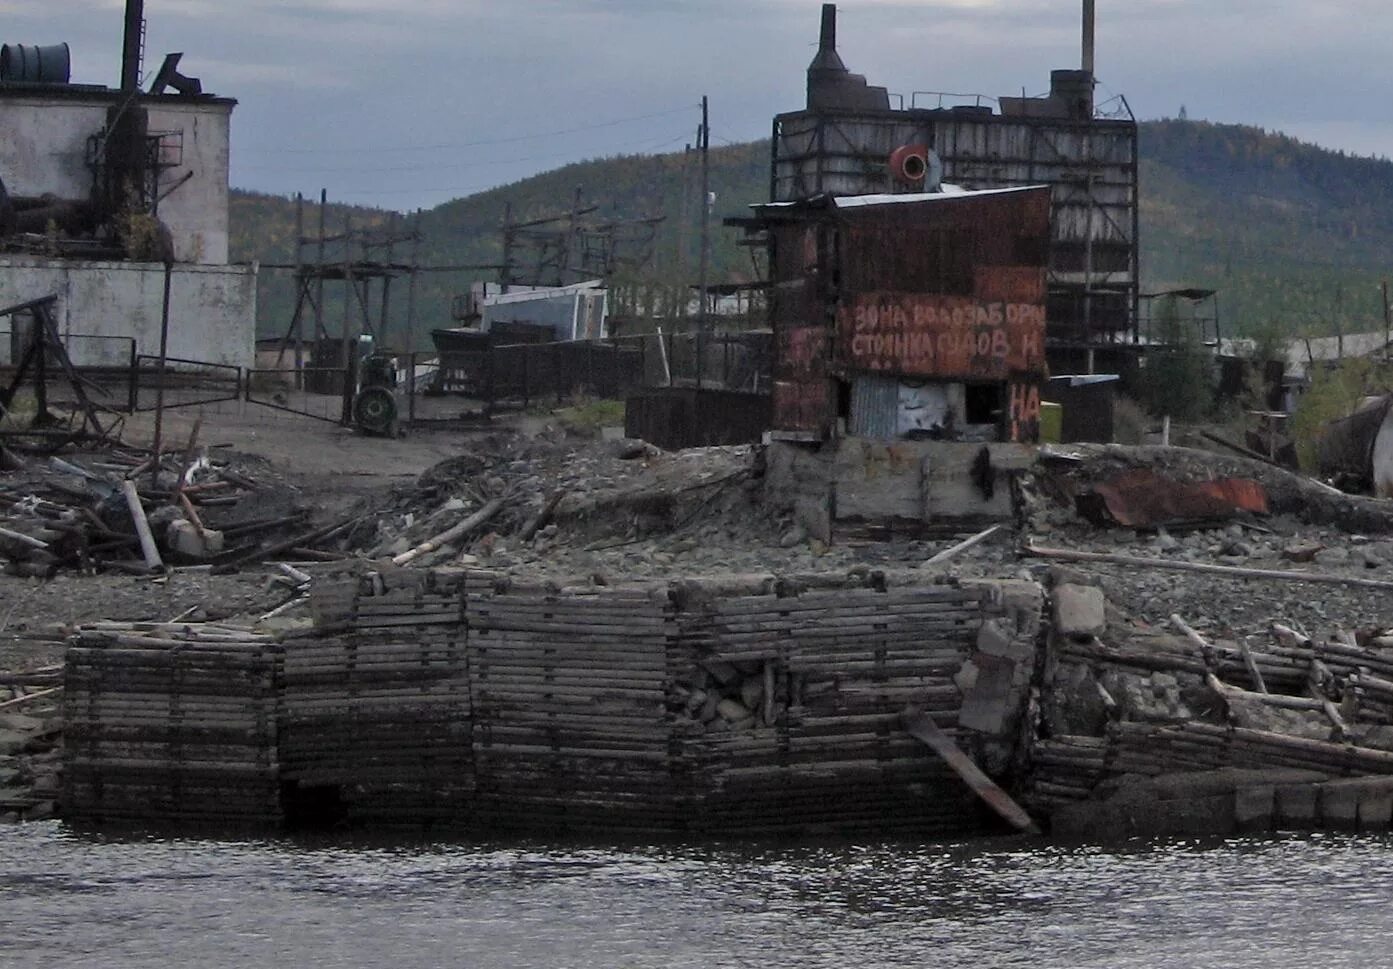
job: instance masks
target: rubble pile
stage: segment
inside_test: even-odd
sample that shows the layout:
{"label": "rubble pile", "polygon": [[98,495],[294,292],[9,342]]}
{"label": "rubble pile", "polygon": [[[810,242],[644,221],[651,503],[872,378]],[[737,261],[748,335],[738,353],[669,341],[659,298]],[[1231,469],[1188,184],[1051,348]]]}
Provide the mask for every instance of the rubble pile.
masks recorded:
{"label": "rubble pile", "polygon": [[0,675],[0,822],[14,822],[22,820],[43,820],[53,817],[60,788],[62,720],[61,713],[62,667],[51,666]]}
{"label": "rubble pile", "polygon": [[127,448],[115,448],[83,457],[20,460],[10,455],[11,472],[0,480],[0,558],[7,574],[48,579],[62,569],[84,573],[114,571],[144,574],[172,564],[253,560],[262,542],[302,526],[305,516],[285,489],[260,483],[248,469],[228,457],[209,458],[206,454],[165,455],[157,462],[149,453]]}
{"label": "rubble pile", "polygon": [[[1151,624],[1106,601],[1097,578],[1059,567],[1053,570],[1054,621],[1040,693],[1039,736],[1032,744],[1027,800],[1036,809],[1073,818],[1083,816],[1070,805],[1110,798],[1120,780],[1133,775],[1152,777],[1197,771],[1312,771],[1312,781],[1393,773],[1393,631],[1387,626],[1332,629],[1324,639],[1310,635],[1296,622],[1273,622],[1261,631],[1239,632],[1213,621],[1194,625],[1174,612],[1164,626]],[[1178,610],[1187,604],[1173,600],[1167,605]]]}
{"label": "rubble pile", "polygon": [[714,447],[667,453],[641,442],[625,439],[601,441],[494,434],[474,452],[442,462],[411,485],[397,489],[384,504],[361,509],[372,519],[347,534],[342,547],[367,557],[420,568],[456,564],[519,573],[542,571],[659,573],[682,557],[686,569],[703,553],[724,566],[743,553],[754,563],[770,547],[779,545],[780,529],[759,507],[759,475],[754,448]]}
{"label": "rubble pile", "polygon": [[[1296,624],[1308,628],[1393,626],[1393,599],[1380,585],[1393,582],[1393,503],[1339,494],[1303,476],[1244,459],[1178,448],[1133,448],[1071,445],[1067,448],[1044,449],[1039,467],[1022,481],[1022,548],[1045,547],[1113,559],[1096,563],[1073,561],[1069,564],[1140,621],[1163,626],[1178,608],[1198,627],[1215,626],[1221,634],[1265,632],[1274,623]],[[1151,514],[1142,525],[1124,525],[1098,514],[1090,505],[1099,485],[1115,482],[1142,468],[1164,481],[1182,483],[1240,479],[1255,484],[1265,497],[1266,513],[1231,507],[1222,513],[1179,516],[1145,502],[1138,506]],[[1050,565],[1028,554],[1019,564],[1041,578]],[[980,568],[982,560],[969,553],[961,559],[962,569]]]}

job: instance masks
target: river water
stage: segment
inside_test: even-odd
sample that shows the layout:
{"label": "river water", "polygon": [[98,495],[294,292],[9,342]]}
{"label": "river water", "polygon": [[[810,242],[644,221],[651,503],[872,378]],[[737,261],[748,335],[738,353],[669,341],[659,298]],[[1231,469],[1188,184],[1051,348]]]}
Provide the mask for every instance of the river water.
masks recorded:
{"label": "river water", "polygon": [[117,838],[73,832],[55,822],[0,828],[0,965],[8,969],[306,967],[594,967],[598,969],[710,967],[1061,967],[1225,968],[1393,966],[1393,839],[1331,835],[1199,843],[1175,842],[1108,849],[1011,840],[947,844],[882,843],[606,846],[575,844]]}

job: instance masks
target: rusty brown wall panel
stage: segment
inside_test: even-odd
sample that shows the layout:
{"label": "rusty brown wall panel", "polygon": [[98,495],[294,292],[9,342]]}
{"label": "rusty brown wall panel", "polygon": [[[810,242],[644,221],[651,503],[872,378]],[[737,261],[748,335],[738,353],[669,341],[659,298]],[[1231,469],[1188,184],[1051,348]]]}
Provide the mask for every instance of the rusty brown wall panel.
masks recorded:
{"label": "rusty brown wall panel", "polygon": [[1044,343],[1045,317],[1042,305],[982,301],[966,297],[884,292],[853,295],[839,309],[836,358],[846,369],[895,373],[907,376],[956,379],[1005,380],[1013,375],[1043,375],[1045,371]]}
{"label": "rusty brown wall panel", "polygon": [[777,354],[775,372],[775,378],[789,380],[806,380],[812,377],[823,377],[826,372],[829,342],[827,329],[822,326],[781,326],[777,333]]}
{"label": "rusty brown wall panel", "polygon": [[776,430],[793,431],[822,432],[831,423],[833,398],[831,383],[825,379],[806,382],[775,381],[773,393],[773,426]]}
{"label": "rusty brown wall panel", "polygon": [[973,295],[984,301],[1043,305],[1046,298],[1046,273],[1040,266],[977,266],[974,272]]}
{"label": "rusty brown wall panel", "polygon": [[851,292],[891,291],[971,295],[978,274],[986,267],[1040,266],[1042,273],[1048,257],[1049,221],[1049,192],[1041,189],[982,196],[858,207],[838,211],[838,220],[841,224],[840,277],[842,289]]}

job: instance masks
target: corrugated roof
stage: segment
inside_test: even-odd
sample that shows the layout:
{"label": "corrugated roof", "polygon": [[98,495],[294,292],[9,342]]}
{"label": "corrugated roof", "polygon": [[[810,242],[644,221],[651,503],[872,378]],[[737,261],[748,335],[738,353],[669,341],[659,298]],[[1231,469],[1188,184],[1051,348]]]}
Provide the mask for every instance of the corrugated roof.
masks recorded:
{"label": "corrugated roof", "polygon": [[833,199],[834,206],[843,209],[882,205],[939,202],[943,202],[1047,189],[1047,185],[1036,185],[972,191],[955,186],[944,185],[944,192],[934,193],[887,194],[852,196],[838,196]]}
{"label": "corrugated roof", "polygon": [[818,196],[806,200],[754,203],[749,207],[760,210],[791,209],[830,202],[835,208],[845,209],[884,205],[941,202],[1048,189],[1048,185],[1031,185],[982,190],[969,190],[957,185],[943,183],[941,192],[927,193],[891,193],[853,196]]}

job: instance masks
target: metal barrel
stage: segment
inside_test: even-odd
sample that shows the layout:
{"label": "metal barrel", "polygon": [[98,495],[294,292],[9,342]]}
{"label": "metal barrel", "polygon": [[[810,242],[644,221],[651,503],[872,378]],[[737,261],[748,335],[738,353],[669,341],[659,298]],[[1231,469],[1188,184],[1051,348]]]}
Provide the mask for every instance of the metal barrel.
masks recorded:
{"label": "metal barrel", "polygon": [[16,82],[67,84],[70,79],[70,51],[67,43],[46,46],[11,44],[0,45],[0,82]]}

